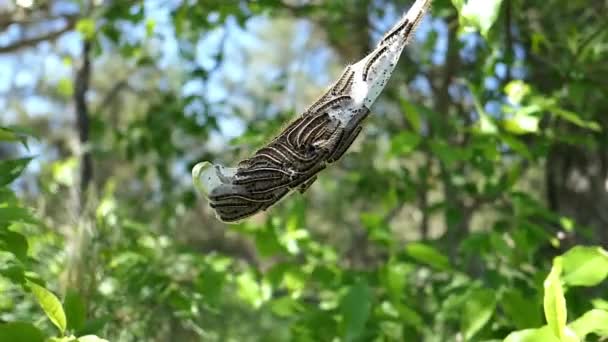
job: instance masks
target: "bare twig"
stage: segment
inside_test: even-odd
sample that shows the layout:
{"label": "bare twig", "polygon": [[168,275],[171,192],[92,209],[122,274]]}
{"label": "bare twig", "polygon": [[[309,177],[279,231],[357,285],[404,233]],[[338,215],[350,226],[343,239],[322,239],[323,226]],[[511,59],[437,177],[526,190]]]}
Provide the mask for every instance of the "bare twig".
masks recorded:
{"label": "bare twig", "polygon": [[108,93],[107,93],[98,106],[98,109],[94,112],[98,113],[103,111],[110,106],[110,105],[123,88],[129,88],[128,79],[122,79],[114,84]]}
{"label": "bare twig", "polygon": [[75,21],[68,21],[65,27],[61,28],[61,29],[45,33],[35,37],[27,38],[19,40],[11,44],[0,46],[0,53],[5,53],[17,51],[26,48],[33,46],[41,42],[48,41],[53,41],[57,39],[62,35],[67,32],[73,29],[75,25]]}
{"label": "bare twig", "polygon": [[14,24],[19,25],[37,25],[43,23],[47,23],[58,20],[64,20],[68,22],[74,22],[78,19],[79,15],[73,14],[66,14],[62,15],[55,15],[33,16],[24,17],[6,16],[0,17],[0,30],[3,30]]}

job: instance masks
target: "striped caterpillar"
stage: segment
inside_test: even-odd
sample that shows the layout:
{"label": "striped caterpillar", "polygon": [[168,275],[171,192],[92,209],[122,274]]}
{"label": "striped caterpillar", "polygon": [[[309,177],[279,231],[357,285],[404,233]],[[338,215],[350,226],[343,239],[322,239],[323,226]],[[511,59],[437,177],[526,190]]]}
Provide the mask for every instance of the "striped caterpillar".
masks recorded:
{"label": "striped caterpillar", "polygon": [[336,82],[314,103],[302,114],[289,124],[273,139],[265,146],[256,151],[251,157],[242,161],[235,167],[226,167],[206,162],[199,163],[191,171],[196,188],[207,197],[218,218],[223,222],[233,223],[268,209],[290,193],[296,191],[303,193],[315,182],[318,173],[341,158],[362,131],[361,124],[370,113],[370,108],[386,85],[398,61],[403,50],[411,38],[432,0],[417,0],[401,20],[388,31],[374,50],[357,63],[347,66]]}

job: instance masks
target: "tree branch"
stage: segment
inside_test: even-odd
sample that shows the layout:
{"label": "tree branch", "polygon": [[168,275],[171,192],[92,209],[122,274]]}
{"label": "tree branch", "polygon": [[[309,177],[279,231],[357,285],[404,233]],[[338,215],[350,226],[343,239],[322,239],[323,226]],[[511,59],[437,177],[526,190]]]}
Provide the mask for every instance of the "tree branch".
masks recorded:
{"label": "tree branch", "polygon": [[98,113],[106,110],[114,100],[118,94],[119,94],[122,89],[129,86],[127,78],[121,80],[114,84],[110,90],[103,99],[98,106],[98,110],[94,111]]}
{"label": "tree branch", "polygon": [[3,46],[0,46],[0,53],[5,53],[17,51],[25,48],[33,46],[41,42],[46,41],[53,41],[57,39],[62,35],[67,32],[73,29],[75,25],[75,21],[69,21],[64,28],[54,31],[49,32],[35,37],[22,39],[11,44]]}
{"label": "tree branch", "polygon": [[7,28],[12,25],[29,25],[40,24],[44,22],[48,22],[60,20],[64,20],[68,22],[74,22],[78,19],[79,15],[77,14],[70,14],[50,15],[48,12],[44,15],[33,15],[26,17],[4,16],[0,16],[0,29],[3,30]]}
{"label": "tree branch", "polygon": [[74,89],[74,99],[76,110],[76,122],[81,146],[84,146],[85,148],[81,157],[81,168],[80,191],[81,198],[80,203],[84,205],[85,194],[93,176],[93,170],[91,153],[87,145],[89,141],[90,121],[88,107],[86,100],[86,94],[89,88],[91,68],[90,54],[91,46],[91,40],[85,40],[83,44],[82,59],[82,63],[75,76]]}

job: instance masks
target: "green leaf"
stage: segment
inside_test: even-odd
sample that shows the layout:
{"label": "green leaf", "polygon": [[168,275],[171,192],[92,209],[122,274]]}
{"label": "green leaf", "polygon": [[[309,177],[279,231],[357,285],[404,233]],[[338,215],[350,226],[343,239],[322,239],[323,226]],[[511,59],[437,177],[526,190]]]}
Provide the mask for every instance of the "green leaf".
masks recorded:
{"label": "green leaf", "polygon": [[407,245],[405,252],[411,257],[419,262],[441,270],[450,270],[451,268],[448,258],[433,247],[427,245],[423,243],[417,242],[412,242]]}
{"label": "green leaf", "polygon": [[494,313],[496,306],[496,299],[494,291],[487,289],[480,288],[476,289],[473,289],[468,296],[466,301],[464,304],[464,311],[461,322],[462,330],[466,341],[470,339],[486,325]]}
{"label": "green leaf", "polygon": [[60,301],[54,294],[45,288],[28,280],[27,284],[36,298],[39,304],[53,324],[58,328],[62,335],[65,333],[66,327],[66,316]]}
{"label": "green leaf", "polygon": [[109,342],[108,340],[104,339],[101,338],[95,335],[88,335],[84,336],[78,337],[77,341],[80,342]]}
{"label": "green leaf", "polygon": [[444,162],[449,166],[450,166],[459,161],[465,161],[471,157],[471,150],[464,148],[455,146],[444,141],[433,140],[430,144],[432,152],[436,155]]}
{"label": "green leaf", "polygon": [[415,132],[420,133],[422,125],[422,120],[418,108],[406,100],[401,97],[400,102],[404,117],[406,118]]}
{"label": "green leaf", "polygon": [[19,233],[9,230],[0,230],[0,251],[6,251],[13,254],[20,260],[25,262],[27,258],[28,247],[28,243],[26,237]]}
{"label": "green leaf", "polygon": [[153,35],[156,25],[156,21],[152,18],[148,18],[145,23],[146,31],[146,35],[147,37],[151,37]]}
{"label": "green leaf", "polygon": [[72,157],[64,160],[53,162],[51,170],[52,172],[53,180],[58,183],[69,187],[73,186],[76,182],[76,176],[79,162],[77,158]]}
{"label": "green leaf", "polygon": [[405,290],[408,275],[414,270],[413,265],[405,263],[393,261],[390,261],[386,266],[382,274],[383,278],[383,284],[394,302],[399,303],[405,293],[404,288]]}
{"label": "green leaf", "polygon": [[406,155],[410,153],[418,146],[422,139],[418,134],[410,132],[403,131],[398,134],[391,139],[391,155],[401,156]]}
{"label": "green leaf", "polygon": [[467,0],[452,0],[452,2],[456,9],[460,12],[466,1]]}
{"label": "green leaf", "polygon": [[393,241],[393,235],[391,234],[390,227],[385,221],[383,216],[379,214],[375,213],[362,213],[360,217],[361,221],[368,232],[370,240],[384,245],[389,246]]}
{"label": "green leaf", "polygon": [[0,186],[4,186],[13,182],[25,169],[32,158],[21,158],[19,159],[14,159],[10,160],[0,161]]}
{"label": "green leaf", "polygon": [[372,294],[370,289],[366,283],[360,282],[349,288],[347,292],[340,302],[340,311],[343,319],[342,324],[344,340],[347,341],[353,341],[357,339],[363,334],[365,327],[370,315],[372,304]]}
{"label": "green leaf", "polygon": [[14,284],[25,284],[25,271],[22,265],[14,264],[13,264],[0,268],[0,275],[10,280]]}
{"label": "green leaf", "polygon": [[504,342],[560,342],[560,340],[553,334],[551,330],[547,325],[543,327],[538,329],[529,329],[512,332],[512,333],[508,335]]}
{"label": "green leaf", "polygon": [[4,127],[0,126],[0,141],[13,142],[18,141],[29,151],[29,147],[27,141],[27,135],[33,136],[29,129],[24,129],[20,127],[13,126],[9,127]]}
{"label": "green leaf", "polygon": [[531,90],[530,86],[524,82],[520,80],[516,80],[508,83],[505,87],[505,92],[509,100],[513,104],[521,104],[523,99],[529,94]]}
{"label": "green leaf", "polygon": [[482,134],[489,135],[494,135],[498,133],[498,128],[494,120],[486,111],[480,100],[480,91],[476,85],[468,81],[465,81],[471,93],[474,106],[477,112],[479,119],[475,126],[476,131]]}
{"label": "green leaf", "polygon": [[95,26],[95,22],[93,19],[89,18],[83,18],[85,19],[80,19],[76,24],[76,31],[77,31],[82,34],[85,39],[88,40],[92,39],[94,37],[96,30]]}
{"label": "green leaf", "polygon": [[271,301],[269,305],[272,312],[276,315],[280,317],[287,318],[293,317],[297,312],[300,308],[299,303],[295,300],[289,297],[281,297],[281,298]]}
{"label": "green leaf", "polygon": [[30,323],[20,322],[12,322],[0,324],[0,341],[13,342],[43,342],[45,338],[43,334],[40,330]]}
{"label": "green leaf", "polygon": [[31,214],[29,210],[25,208],[10,206],[6,207],[0,207],[0,223],[21,222],[34,223],[38,222]]}
{"label": "green leaf", "polygon": [[597,285],[603,281],[608,277],[608,252],[600,247],[577,246],[562,255],[563,263],[563,279],[566,284],[572,286],[593,286]]}
{"label": "green leaf", "polygon": [[83,298],[77,292],[73,290],[69,290],[66,295],[63,306],[64,307],[67,320],[67,328],[73,331],[77,331],[81,330],[84,326],[86,319],[86,307]]}
{"label": "green leaf", "polygon": [[576,334],[580,339],[584,340],[588,334],[593,333],[601,337],[608,337],[608,311],[597,309],[592,309],[577,319],[573,322],[568,325]]}
{"label": "green leaf", "polygon": [[566,110],[557,106],[551,106],[550,110],[552,110],[555,115],[571,123],[580,127],[595,131],[600,131],[602,130],[601,126],[597,122],[585,120],[576,113]]}
{"label": "green leaf", "polygon": [[206,267],[202,273],[199,276],[196,282],[196,287],[197,291],[201,293],[206,299],[208,304],[215,304],[219,303],[225,284],[227,280],[227,276],[225,272],[215,270],[210,267]]}
{"label": "green leaf", "polygon": [[237,293],[240,298],[254,307],[259,308],[270,296],[270,290],[263,284],[259,284],[251,272],[247,272],[242,274],[237,277],[237,282],[238,288]]}
{"label": "green leaf", "polygon": [[603,310],[608,311],[608,300],[601,299],[599,298],[595,298],[597,299],[593,299],[591,302],[594,308]]}
{"label": "green leaf", "polygon": [[261,229],[255,233],[255,237],[256,247],[261,256],[266,257],[274,256],[284,252],[285,248],[281,244],[274,228],[270,227],[266,227],[265,229]]}
{"label": "green leaf", "polygon": [[504,120],[504,128],[508,131],[514,134],[525,134],[534,133],[538,132],[540,119],[538,117],[518,112],[514,116],[508,119]]}
{"label": "green leaf", "polygon": [[15,206],[19,202],[15,194],[12,190],[7,187],[0,187],[0,206]]}
{"label": "green leaf", "polygon": [[95,319],[87,320],[83,328],[76,332],[78,336],[79,335],[85,335],[97,333],[99,331],[104,328],[105,325],[111,320],[111,316],[105,316],[103,317],[97,318]]}
{"label": "green leaf", "polygon": [[524,143],[517,138],[513,136],[505,134],[503,134],[499,136],[503,142],[509,146],[509,148],[516,152],[527,159],[532,160],[533,156],[525,143]]}
{"label": "green leaf", "polygon": [[72,80],[68,78],[63,78],[61,79],[60,79],[57,85],[57,90],[59,94],[65,97],[71,97],[73,94],[74,89]]}
{"label": "green leaf", "polygon": [[4,127],[0,127],[0,141],[10,142],[19,141],[20,139],[18,135],[16,133],[9,129]]}
{"label": "green leaf", "polygon": [[539,326],[542,322],[541,311],[536,300],[530,300],[530,298],[524,296],[519,289],[515,288],[505,292],[500,302],[501,307],[507,316],[515,326],[518,329],[524,329]]}
{"label": "green leaf", "polygon": [[424,318],[417,312],[412,309],[401,303],[396,303],[395,305],[398,312],[400,316],[400,320],[405,324],[409,325],[416,328],[421,328],[425,326]]}
{"label": "green leaf", "polygon": [[478,110],[479,120],[476,126],[476,127],[481,134],[494,135],[498,132],[498,128],[492,118],[484,112]]}
{"label": "green leaf", "polygon": [[465,2],[464,0],[451,0],[459,12],[461,23],[465,32],[478,31],[487,39],[488,38],[488,34],[492,26],[497,19],[500,11],[502,0],[469,0]]}
{"label": "green leaf", "polygon": [[566,339],[565,332],[567,317],[566,301],[565,300],[560,278],[562,271],[562,258],[557,256],[554,260],[552,269],[544,282],[544,313],[548,324],[555,336],[562,340]]}

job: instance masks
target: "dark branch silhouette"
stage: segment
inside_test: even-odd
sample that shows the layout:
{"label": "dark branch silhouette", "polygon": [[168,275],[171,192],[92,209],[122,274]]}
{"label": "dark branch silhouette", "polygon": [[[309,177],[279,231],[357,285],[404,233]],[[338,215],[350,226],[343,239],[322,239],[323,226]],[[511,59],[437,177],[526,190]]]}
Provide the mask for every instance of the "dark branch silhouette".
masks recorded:
{"label": "dark branch silhouette", "polygon": [[91,43],[90,39],[83,42],[82,55],[82,64],[76,73],[74,85],[74,98],[76,113],[76,121],[80,144],[85,149],[82,151],[81,162],[80,193],[81,197],[80,203],[84,204],[85,194],[93,176],[93,172],[92,157],[88,147],[89,139],[90,123],[89,112],[86,97],[90,83],[91,65],[90,57]]}

